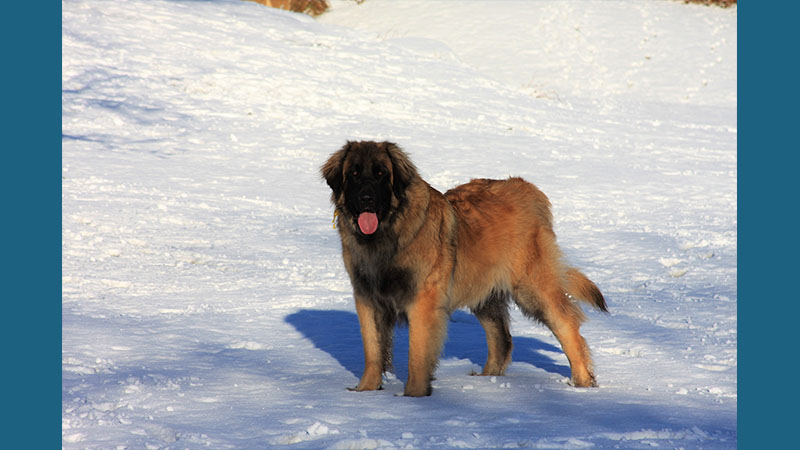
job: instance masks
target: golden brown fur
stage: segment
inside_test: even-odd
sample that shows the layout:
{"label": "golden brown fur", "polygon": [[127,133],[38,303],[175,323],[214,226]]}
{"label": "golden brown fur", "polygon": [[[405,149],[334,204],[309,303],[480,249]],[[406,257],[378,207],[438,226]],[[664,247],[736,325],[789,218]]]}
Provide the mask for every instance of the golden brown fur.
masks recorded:
{"label": "golden brown fur", "polygon": [[[448,315],[457,308],[470,308],[485,329],[489,354],[481,375],[503,375],[511,359],[511,338],[508,325],[508,299],[513,299],[525,314],[546,324],[557,337],[570,363],[574,386],[596,386],[589,350],[578,329],[585,318],[574,298],[606,311],[605,300],[596,285],[576,269],[565,265],[554,235],[549,200],[539,189],[518,177],[505,180],[477,179],[441,194],[424,181],[404,152],[392,142],[350,142],[330,157],[321,170],[332,191],[331,199],[336,209],[344,262],[353,286],[365,354],[365,370],[355,391],[380,389],[383,372],[391,367],[392,333],[396,320],[407,320],[409,327],[409,374],[404,393],[409,396],[431,395],[431,381],[445,337]],[[377,216],[377,231],[361,228],[361,213]]]}

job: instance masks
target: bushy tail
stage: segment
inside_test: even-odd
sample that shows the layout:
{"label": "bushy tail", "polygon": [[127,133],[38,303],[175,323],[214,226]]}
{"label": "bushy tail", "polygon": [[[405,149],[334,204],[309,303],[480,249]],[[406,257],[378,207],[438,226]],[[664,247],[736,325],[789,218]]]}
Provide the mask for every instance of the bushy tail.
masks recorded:
{"label": "bushy tail", "polygon": [[604,297],[595,283],[588,279],[585,275],[575,268],[569,268],[566,273],[567,277],[567,292],[573,297],[585,302],[598,309],[604,312],[608,312],[607,305]]}

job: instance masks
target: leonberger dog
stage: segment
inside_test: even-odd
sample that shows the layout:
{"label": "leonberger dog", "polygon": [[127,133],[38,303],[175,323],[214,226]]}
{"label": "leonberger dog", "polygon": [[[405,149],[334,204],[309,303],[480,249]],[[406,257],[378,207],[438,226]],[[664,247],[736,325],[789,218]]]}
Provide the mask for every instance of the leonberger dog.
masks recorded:
{"label": "leonberger dog", "polygon": [[581,300],[607,313],[606,301],[597,286],[578,270],[565,264],[554,233],[549,199],[538,188],[518,177],[505,180],[475,179],[442,194],[423,180],[405,152],[392,142],[351,141],[331,155],[320,171],[331,189],[337,229],[341,238],[343,260],[352,285],[365,355],[365,369],[354,391],[380,390],[383,373],[391,368],[393,330],[397,321],[409,324],[408,377],[403,394],[407,396],[428,396],[432,393],[431,383],[446,334],[449,315],[458,308],[470,308],[484,328],[489,354],[480,376],[503,375],[512,358],[512,340],[509,330],[509,299],[513,299],[524,314],[545,324],[554,333],[570,363],[572,385],[580,387],[596,386],[589,349],[578,328],[586,318],[575,300]]}

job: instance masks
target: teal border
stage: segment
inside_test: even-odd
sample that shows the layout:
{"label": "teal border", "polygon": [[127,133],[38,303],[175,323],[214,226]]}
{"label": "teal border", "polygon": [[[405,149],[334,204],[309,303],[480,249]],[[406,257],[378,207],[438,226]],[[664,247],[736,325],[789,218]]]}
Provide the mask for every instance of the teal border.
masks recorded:
{"label": "teal border", "polygon": [[2,46],[2,128],[2,186],[3,288],[0,294],[3,320],[3,385],[8,421],[4,426],[3,448],[61,448],[61,118],[61,2],[37,2],[15,1],[3,4],[1,32]]}
{"label": "teal border", "polygon": [[768,3],[744,0],[738,4],[738,156],[738,355],[738,448],[786,448],[796,431],[796,365],[798,336],[795,332],[799,296],[791,288],[797,280],[797,236],[800,231],[796,212],[800,204],[800,190],[797,161],[800,148],[796,134],[799,127],[798,96],[798,9],[797,2]]}

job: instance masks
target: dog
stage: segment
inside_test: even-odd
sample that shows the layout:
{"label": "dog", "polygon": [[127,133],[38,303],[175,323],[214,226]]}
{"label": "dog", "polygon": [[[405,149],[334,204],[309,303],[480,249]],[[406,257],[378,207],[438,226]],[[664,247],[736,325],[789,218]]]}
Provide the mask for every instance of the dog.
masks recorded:
{"label": "dog", "polygon": [[576,299],[607,313],[607,304],[597,285],[578,270],[565,264],[554,233],[550,203],[545,194],[532,184],[518,177],[504,180],[475,179],[442,194],[423,180],[406,153],[393,142],[349,141],[323,164],[320,172],[330,188],[344,263],[352,285],[365,357],[365,369],[354,391],[380,390],[384,371],[391,370],[393,329],[398,322],[409,324],[408,376],[403,395],[416,397],[432,395],[431,382],[446,335],[449,315],[458,308],[469,308],[484,328],[488,347],[488,358],[479,376],[502,376],[511,361],[512,339],[509,330],[509,302],[512,298],[526,316],[545,324],[558,339],[571,367],[571,383],[577,387],[597,386],[589,350],[578,330],[585,317]]}

